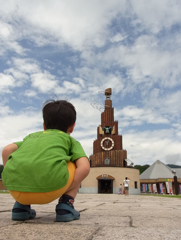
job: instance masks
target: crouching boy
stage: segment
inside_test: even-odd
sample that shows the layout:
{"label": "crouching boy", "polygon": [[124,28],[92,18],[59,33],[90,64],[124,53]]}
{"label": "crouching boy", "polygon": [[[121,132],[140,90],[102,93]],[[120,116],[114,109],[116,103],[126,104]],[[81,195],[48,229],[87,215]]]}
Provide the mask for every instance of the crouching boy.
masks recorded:
{"label": "crouching boy", "polygon": [[76,110],[72,104],[64,100],[56,101],[47,101],[43,108],[43,125],[44,131],[36,132],[28,135],[20,142],[16,142],[9,145],[4,148],[2,154],[4,169],[2,175],[3,182],[5,186],[16,201],[12,210],[12,220],[27,220],[36,216],[35,210],[31,209],[31,204],[44,204],[49,203],[59,198],[58,204],[56,206],[56,221],[65,222],[80,219],[80,213],[74,209],[73,204],[81,182],[88,174],[90,169],[90,165],[86,155],[80,143],[70,136],[75,126],[76,116]]}

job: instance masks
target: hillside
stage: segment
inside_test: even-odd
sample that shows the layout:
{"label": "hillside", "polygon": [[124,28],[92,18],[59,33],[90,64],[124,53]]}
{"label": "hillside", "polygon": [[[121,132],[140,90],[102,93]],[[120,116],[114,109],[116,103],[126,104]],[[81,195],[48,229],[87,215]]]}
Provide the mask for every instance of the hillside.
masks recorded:
{"label": "hillside", "polygon": [[181,168],[181,166],[179,165],[171,164],[167,164],[168,167],[173,168]]}

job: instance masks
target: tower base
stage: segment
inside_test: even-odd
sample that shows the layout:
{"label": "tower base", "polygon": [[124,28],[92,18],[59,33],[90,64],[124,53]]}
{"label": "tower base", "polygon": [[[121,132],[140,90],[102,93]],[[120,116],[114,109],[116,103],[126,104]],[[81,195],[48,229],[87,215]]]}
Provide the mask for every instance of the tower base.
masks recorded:
{"label": "tower base", "polygon": [[83,181],[81,184],[81,188],[79,188],[79,193],[106,194],[118,194],[119,190],[119,185],[124,183],[123,182],[126,176],[130,179],[129,186],[129,194],[132,195],[136,195],[140,194],[140,183],[139,170],[137,169],[126,167],[96,167],[95,168],[91,168],[90,171],[89,175]]}

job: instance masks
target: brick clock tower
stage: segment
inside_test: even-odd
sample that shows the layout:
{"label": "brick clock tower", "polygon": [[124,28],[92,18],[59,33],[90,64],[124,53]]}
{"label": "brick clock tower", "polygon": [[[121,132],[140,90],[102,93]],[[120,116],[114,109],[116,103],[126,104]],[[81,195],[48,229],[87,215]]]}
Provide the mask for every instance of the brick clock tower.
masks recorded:
{"label": "brick clock tower", "polygon": [[130,178],[129,190],[129,194],[140,194],[140,184],[139,171],[138,169],[134,169],[132,165],[127,166],[127,151],[123,150],[122,141],[122,135],[118,135],[118,121],[114,121],[114,109],[112,106],[111,94],[113,89],[109,88],[105,90],[105,97],[106,95],[104,110],[101,114],[101,124],[97,128],[97,139],[93,143],[93,154],[89,158],[91,167],[89,175],[83,180],[79,189],[79,193],[89,193],[96,194],[94,193],[107,194],[118,193],[119,189],[119,185],[123,183],[126,176]]}
{"label": "brick clock tower", "polygon": [[112,102],[111,98],[112,90],[113,89],[109,88],[105,90],[105,96],[106,96],[104,112],[102,112],[101,117],[101,124],[97,129],[97,138],[93,143],[93,153],[90,157],[90,161],[91,167],[127,167],[127,162],[124,160],[127,159],[127,151],[122,149],[122,135],[118,135],[118,121],[114,121],[114,109],[112,106]]}

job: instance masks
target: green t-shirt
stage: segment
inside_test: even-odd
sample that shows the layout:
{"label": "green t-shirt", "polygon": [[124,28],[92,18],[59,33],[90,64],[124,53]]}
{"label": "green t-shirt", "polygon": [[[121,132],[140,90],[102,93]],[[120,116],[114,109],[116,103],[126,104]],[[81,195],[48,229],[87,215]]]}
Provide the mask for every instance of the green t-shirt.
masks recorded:
{"label": "green t-shirt", "polygon": [[25,192],[47,192],[56,190],[61,188],[65,186],[69,178],[69,173],[67,169],[67,162],[70,161],[74,162],[76,160],[81,157],[87,157],[80,143],[73,138],[69,135],[59,130],[54,129],[50,129],[45,131],[33,133],[25,137],[22,142],[16,142],[18,149],[10,155],[8,160],[4,168],[2,175],[3,182],[5,186],[8,190],[20,191]]}

